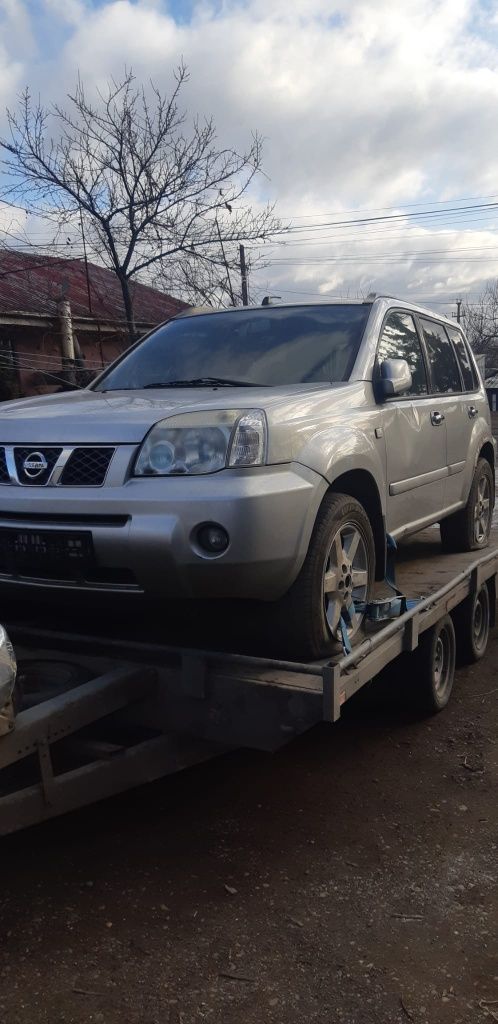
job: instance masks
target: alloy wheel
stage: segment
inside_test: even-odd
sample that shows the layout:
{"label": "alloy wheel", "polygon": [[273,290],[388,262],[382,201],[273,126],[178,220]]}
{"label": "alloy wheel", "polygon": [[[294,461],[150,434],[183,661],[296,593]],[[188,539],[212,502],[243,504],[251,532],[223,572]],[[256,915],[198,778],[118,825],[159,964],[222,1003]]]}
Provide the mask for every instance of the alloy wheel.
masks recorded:
{"label": "alloy wheel", "polygon": [[491,496],[489,480],[487,476],[482,476],[478,484],[475,506],[474,507],[474,521],[475,541],[480,544],[488,537],[491,511]]}
{"label": "alloy wheel", "polygon": [[346,623],[348,635],[352,637],[358,630],[363,619],[363,613],[357,610],[357,605],[365,601],[368,593],[369,575],[367,548],[361,532],[354,523],[347,522],[338,529],[332,540],[326,560],[323,576],[323,596],[325,616],[330,631],[335,638],[341,640],[339,624],[342,615]]}

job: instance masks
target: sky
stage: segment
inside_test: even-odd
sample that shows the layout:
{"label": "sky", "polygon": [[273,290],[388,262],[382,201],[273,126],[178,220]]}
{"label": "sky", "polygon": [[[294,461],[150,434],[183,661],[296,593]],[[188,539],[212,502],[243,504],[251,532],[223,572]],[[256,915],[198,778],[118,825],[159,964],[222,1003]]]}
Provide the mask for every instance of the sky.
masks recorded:
{"label": "sky", "polygon": [[[313,0],[18,0],[0,0],[0,133],[5,127],[5,106],[15,106],[18,93],[27,85],[47,103],[63,100],[79,73],[92,88],[131,66],[138,79],[152,79],[166,92],[171,86],[173,69],[183,57],[191,73],[183,98],[189,114],[213,115],[221,143],[243,149],[255,129],[264,136],[264,171],[252,198],[255,204],[275,201],[277,214],[292,230],[265,247],[265,266],[251,273],[250,290],[254,302],[269,292],[290,301],[385,292],[450,311],[458,298],[475,301],[486,282],[498,278],[498,0]],[[24,214],[0,207],[0,231],[21,223]]]}

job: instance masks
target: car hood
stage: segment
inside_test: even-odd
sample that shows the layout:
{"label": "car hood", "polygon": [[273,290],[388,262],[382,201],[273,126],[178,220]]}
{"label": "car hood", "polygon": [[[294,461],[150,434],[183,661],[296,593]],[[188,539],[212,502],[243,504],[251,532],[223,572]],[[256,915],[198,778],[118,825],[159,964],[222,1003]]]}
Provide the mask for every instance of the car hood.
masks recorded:
{"label": "car hood", "polygon": [[[151,427],[160,420],[183,412],[222,409],[265,409],[270,420],[274,414],[281,421],[287,407],[291,405],[293,417],[300,408],[302,415],[310,406],[310,396],[317,392],[324,394],[324,385],[303,385],[290,388],[194,388],[141,391],[118,391],[105,393],[85,390],[38,397],[2,403],[0,407],[0,444],[10,444],[133,443],[141,442]],[[345,385],[326,386],[327,394],[332,389],[344,389]]]}

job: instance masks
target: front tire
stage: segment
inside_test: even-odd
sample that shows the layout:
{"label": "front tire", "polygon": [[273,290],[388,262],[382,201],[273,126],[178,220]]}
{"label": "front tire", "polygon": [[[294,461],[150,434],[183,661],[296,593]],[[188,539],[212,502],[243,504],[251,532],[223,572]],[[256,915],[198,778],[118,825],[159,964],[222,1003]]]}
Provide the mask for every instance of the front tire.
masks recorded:
{"label": "front tire", "polygon": [[330,492],[324,499],[319,511],[306,557],[298,577],[290,589],[274,609],[270,629],[283,656],[313,660],[326,657],[337,651],[340,638],[340,617],[346,622],[350,642],[354,642],[360,631],[364,616],[354,605],[370,601],[375,575],[375,550],[372,530],[368,516],[360,503],[348,495]]}
{"label": "front tire", "polygon": [[441,538],[443,549],[449,552],[478,550],[487,546],[491,529],[494,500],[494,483],[492,470],[486,459],[480,458],[477,464],[467,504],[464,509],[441,521],[440,526]]}

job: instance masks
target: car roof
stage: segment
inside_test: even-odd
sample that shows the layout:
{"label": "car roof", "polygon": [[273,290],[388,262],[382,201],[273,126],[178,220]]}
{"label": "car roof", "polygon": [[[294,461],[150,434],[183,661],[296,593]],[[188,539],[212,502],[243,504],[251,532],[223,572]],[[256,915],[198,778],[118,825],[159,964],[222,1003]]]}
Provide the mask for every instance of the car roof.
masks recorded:
{"label": "car roof", "polygon": [[325,305],[383,305],[385,309],[401,307],[409,311],[441,321],[454,328],[458,329],[458,324],[441,313],[437,313],[427,307],[387,294],[371,293],[365,298],[335,298],[319,299],[315,301],[295,302],[273,302],[265,304],[231,307],[219,309],[207,306],[190,307],[177,314],[173,319],[182,319],[202,315],[218,315],[229,312],[234,313],[240,313],[250,311],[257,311],[262,312],[271,308],[286,309],[300,309]]}

